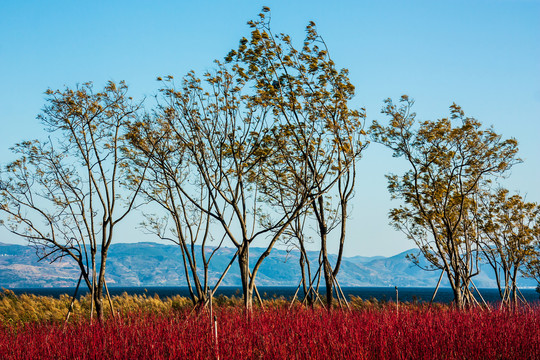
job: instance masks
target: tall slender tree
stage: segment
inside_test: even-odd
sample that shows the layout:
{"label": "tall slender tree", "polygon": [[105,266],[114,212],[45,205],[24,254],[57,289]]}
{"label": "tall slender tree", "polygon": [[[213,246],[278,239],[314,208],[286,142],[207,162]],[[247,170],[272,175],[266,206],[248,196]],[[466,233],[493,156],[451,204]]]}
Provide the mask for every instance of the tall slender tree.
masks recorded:
{"label": "tall slender tree", "polygon": [[154,204],[153,211],[157,207],[163,216],[147,212],[142,224],[146,230],[164,240],[172,241],[180,247],[186,282],[193,304],[199,308],[208,301],[208,292],[211,286],[209,268],[212,259],[223,243],[225,237],[221,236],[217,243],[212,226],[212,219],[213,199],[217,197],[216,189],[208,188],[188,153],[186,148],[175,132],[171,130],[169,123],[159,116],[146,118],[133,124],[128,135],[130,145],[125,152],[130,161],[128,181],[135,188],[146,170],[146,178],[140,194],[150,203]]}
{"label": "tall slender tree", "polygon": [[124,168],[128,165],[121,153],[128,125],[139,117],[141,112],[141,103],[135,103],[128,95],[128,86],[123,82],[116,84],[110,81],[100,92],[94,92],[92,83],[86,83],[73,89],[47,90],[47,102],[39,118],[50,135],[45,141],[25,141],[11,148],[19,158],[7,166],[2,173],[2,187],[0,191],[0,210],[5,216],[2,222],[11,232],[26,239],[38,249],[41,258],[53,262],[66,256],[75,260],[79,267],[81,275],[92,294],[92,306],[101,320],[103,313],[103,292],[106,285],[106,267],[109,248],[115,238],[115,228],[134,207],[137,194],[144,179],[144,170],[137,186],[128,192],[123,185]]}
{"label": "tall slender tree", "polygon": [[[348,202],[353,194],[356,171],[356,163],[365,147],[363,124],[365,113],[363,109],[352,109],[347,105],[354,95],[354,87],[350,82],[347,69],[338,70],[330,56],[328,48],[322,37],[317,33],[316,26],[312,21],[306,28],[307,35],[301,50],[295,48],[290,37],[283,34],[273,35],[268,17],[260,13],[260,19],[249,24],[254,28],[250,42],[243,40],[238,50],[230,53],[227,59],[245,71],[246,75],[258,91],[250,99],[257,104],[265,104],[272,112],[278,124],[279,136],[286,142],[288,151],[282,160],[288,164],[286,171],[305,175],[297,178],[302,182],[301,188],[307,190],[311,210],[309,212],[315,220],[320,244],[322,273],[325,280],[328,304],[331,308],[333,288],[343,254]],[[337,262],[333,269],[328,256],[328,232],[339,224],[341,232]],[[338,209],[327,207],[333,197],[333,204],[338,204]],[[294,226],[304,222],[290,222]],[[300,241],[304,236],[296,236]],[[304,230],[297,229],[294,234]]]}
{"label": "tall slender tree", "polygon": [[540,238],[540,206],[534,203],[525,202],[521,196],[516,194],[510,196],[508,190],[501,188],[492,193],[486,193],[482,198],[479,220],[482,240],[481,247],[484,257],[494,271],[502,303],[508,305],[517,306],[519,292],[517,280],[519,275],[525,270],[526,264],[537,259],[539,255],[534,246],[535,240]]}
{"label": "tall slender tree", "polygon": [[[352,154],[362,145],[356,142],[362,115],[360,111],[350,110],[346,105],[355,90],[348,79],[346,70],[337,71],[325,48],[320,48],[323,43],[312,22],[307,28],[308,36],[301,51],[295,49],[288,35],[273,35],[270,29],[269,8],[264,8],[258,20],[249,22],[253,30],[250,39],[241,38],[239,47],[228,54],[225,63],[216,62],[216,70],[205,74],[202,80],[193,73],[186,75],[179,89],[169,76],[162,92],[164,101],[160,109],[160,117],[166,121],[178,144],[186,153],[210,201],[203,207],[184,186],[181,192],[191,204],[210,216],[236,247],[246,309],[251,307],[256,275],[262,263],[287,228],[304,209],[330,190],[352,166]],[[257,239],[266,238],[266,250],[250,264],[250,246]]]}
{"label": "tall slender tree", "polygon": [[388,175],[388,188],[393,199],[403,199],[403,205],[390,211],[390,217],[392,224],[416,242],[422,254],[434,268],[439,269],[446,274],[453,291],[456,307],[461,308],[476,301],[470,289],[474,284],[472,280],[478,271],[480,249],[478,224],[476,220],[478,211],[478,197],[494,177],[503,176],[512,166],[520,161],[516,156],[518,150],[516,139],[504,139],[490,128],[482,129],[480,122],[465,115],[462,109],[454,103],[450,108],[450,118],[417,123],[411,108],[414,102],[406,96],[402,96],[400,107],[388,99],[382,112],[389,117],[389,126],[383,126],[375,121],[371,128],[374,140],[392,148],[395,157],[402,157],[409,163],[409,169],[402,176]]}

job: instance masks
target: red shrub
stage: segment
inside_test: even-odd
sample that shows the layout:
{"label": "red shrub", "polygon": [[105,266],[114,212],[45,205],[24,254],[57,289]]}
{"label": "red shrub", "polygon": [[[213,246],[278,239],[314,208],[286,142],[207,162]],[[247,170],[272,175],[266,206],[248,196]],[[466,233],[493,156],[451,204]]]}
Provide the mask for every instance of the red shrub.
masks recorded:
{"label": "red shrub", "polygon": [[[477,309],[465,311],[446,309],[428,310],[424,308],[401,309],[398,316],[392,307],[349,312],[316,310],[297,308],[289,311],[285,309],[257,310],[248,319],[241,309],[230,307],[217,310],[219,325],[219,353],[221,359],[478,359],[540,359],[540,308],[524,309],[515,312]],[[191,315],[187,312],[151,315],[132,314],[119,320],[110,319],[101,324],[85,320],[65,326],[57,323],[29,323],[0,327],[0,359],[211,359],[217,357],[208,314]]]}

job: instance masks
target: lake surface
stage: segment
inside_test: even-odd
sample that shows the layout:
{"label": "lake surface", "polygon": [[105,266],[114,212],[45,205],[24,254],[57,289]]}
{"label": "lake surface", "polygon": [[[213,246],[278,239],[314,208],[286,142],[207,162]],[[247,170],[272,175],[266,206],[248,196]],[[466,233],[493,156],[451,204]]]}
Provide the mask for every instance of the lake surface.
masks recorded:
{"label": "lake surface", "polygon": [[[145,294],[149,296],[157,295],[162,298],[178,295],[189,297],[188,287],[110,287],[109,289],[111,296],[120,295],[125,292],[131,295],[140,295]],[[363,299],[373,299],[388,301],[395,301],[396,295],[395,287],[344,287],[343,291],[348,298],[352,296],[359,297]],[[408,287],[398,288],[400,301],[422,301],[429,302],[433,294],[434,288]],[[62,294],[66,294],[73,295],[75,288],[15,288],[11,290],[16,294],[32,294],[46,296],[58,297]],[[291,300],[297,288],[295,287],[274,287],[262,286],[258,288],[259,292],[263,298],[283,297]],[[241,297],[241,287],[221,286],[216,293],[216,296],[223,295],[228,297],[233,296]],[[447,303],[451,302],[454,297],[450,288],[440,288],[435,299],[436,302]],[[499,294],[497,289],[479,289],[482,296],[487,302],[496,302],[500,300]],[[528,302],[539,302],[539,294],[533,289],[521,289],[522,293]],[[80,287],[78,296],[88,294],[88,290]],[[319,290],[323,295],[326,289],[323,288]],[[300,290],[298,295],[302,295],[302,290]]]}

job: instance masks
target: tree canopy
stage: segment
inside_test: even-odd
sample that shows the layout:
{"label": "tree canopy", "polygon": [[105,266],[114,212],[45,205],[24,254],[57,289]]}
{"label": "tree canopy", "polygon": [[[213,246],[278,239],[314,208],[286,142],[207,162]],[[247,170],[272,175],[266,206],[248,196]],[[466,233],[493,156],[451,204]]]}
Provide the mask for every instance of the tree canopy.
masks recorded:
{"label": "tree canopy", "polygon": [[402,199],[403,205],[390,211],[390,217],[392,224],[416,242],[422,254],[434,268],[439,269],[446,274],[454,293],[454,300],[459,307],[475,302],[471,289],[473,277],[479,272],[479,231],[476,220],[481,192],[488,187],[494,178],[504,175],[512,166],[520,161],[516,156],[518,149],[516,139],[504,139],[491,128],[484,129],[478,120],[465,116],[464,111],[456,104],[450,105],[450,117],[432,121],[416,122],[416,115],[412,110],[413,100],[403,95],[398,106],[388,99],[382,112],[389,117],[388,127],[375,122],[371,128],[373,139],[393,149],[393,156],[405,158],[410,168],[402,175],[388,175],[388,188],[393,199]]}

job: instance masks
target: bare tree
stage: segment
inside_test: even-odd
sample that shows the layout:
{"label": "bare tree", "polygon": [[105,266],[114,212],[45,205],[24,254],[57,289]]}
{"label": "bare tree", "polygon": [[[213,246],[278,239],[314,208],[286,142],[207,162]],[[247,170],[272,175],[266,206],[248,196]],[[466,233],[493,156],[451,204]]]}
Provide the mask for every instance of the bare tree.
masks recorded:
{"label": "bare tree", "polygon": [[51,135],[44,141],[25,141],[11,148],[20,157],[3,170],[3,186],[0,192],[2,213],[7,217],[2,222],[11,232],[26,239],[37,248],[41,258],[53,262],[66,256],[75,260],[81,270],[81,275],[92,294],[92,312],[94,307],[99,319],[103,316],[103,298],[108,250],[114,238],[116,225],[124,219],[134,206],[136,197],[144,176],[140,178],[139,186],[127,192],[122,183],[124,167],[128,165],[121,153],[127,126],[139,116],[142,104],[133,102],[127,94],[128,88],[124,82],[117,84],[110,81],[102,91],[94,92],[91,82],[73,89],[57,90],[47,90],[47,102],[39,118]]}
{"label": "bare tree", "polygon": [[517,141],[513,139],[504,140],[490,128],[483,130],[479,121],[465,116],[461,108],[454,104],[450,107],[451,119],[445,118],[435,121],[426,121],[416,124],[415,115],[411,110],[412,100],[405,96],[401,98],[402,106],[397,107],[388,99],[382,112],[390,118],[387,128],[375,122],[371,128],[374,139],[392,149],[395,157],[404,157],[411,167],[403,176],[387,175],[389,182],[388,188],[393,198],[403,199],[404,205],[390,211],[391,222],[417,244],[422,254],[433,267],[445,273],[453,290],[455,304],[459,308],[476,302],[470,287],[474,285],[472,278],[479,273],[479,232],[477,220],[478,206],[478,197],[493,177],[500,176],[521,160],[516,159]]}

